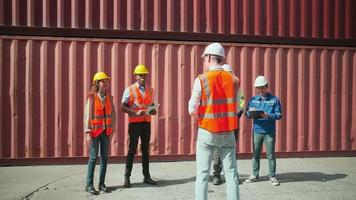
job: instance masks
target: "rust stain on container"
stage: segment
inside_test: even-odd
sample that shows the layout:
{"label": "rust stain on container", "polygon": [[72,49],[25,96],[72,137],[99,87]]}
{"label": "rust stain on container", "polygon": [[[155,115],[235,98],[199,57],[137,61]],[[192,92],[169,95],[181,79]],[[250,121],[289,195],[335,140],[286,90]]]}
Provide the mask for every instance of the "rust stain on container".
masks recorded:
{"label": "rust stain on container", "polygon": [[[133,82],[132,70],[138,63],[144,63],[150,68],[149,83],[155,89],[155,101],[161,104],[157,117],[153,117],[152,126],[151,155],[195,155],[195,146],[197,123],[188,115],[187,106],[194,78],[202,71],[202,61],[200,57],[206,44],[200,43],[122,40],[108,40],[92,39],[88,41],[76,38],[61,39],[33,37],[0,36],[0,50],[1,54],[0,71],[1,79],[0,120],[0,158],[30,158],[77,157],[88,155],[88,147],[83,134],[83,109],[87,93],[90,89],[92,75],[100,69],[111,75],[111,92],[117,112],[116,134],[111,142],[110,156],[124,156],[127,151],[127,116],[119,110],[123,90]],[[226,62],[233,66],[235,72],[241,79],[241,85],[247,100],[254,95],[253,82],[258,75],[266,75],[270,82],[270,90],[281,99],[284,119],[277,122],[277,152],[329,151],[356,150],[356,126],[354,122],[356,118],[356,48],[267,45],[224,44],[227,54]],[[240,122],[241,127],[238,148],[238,153],[251,153],[251,121],[243,117]]]}

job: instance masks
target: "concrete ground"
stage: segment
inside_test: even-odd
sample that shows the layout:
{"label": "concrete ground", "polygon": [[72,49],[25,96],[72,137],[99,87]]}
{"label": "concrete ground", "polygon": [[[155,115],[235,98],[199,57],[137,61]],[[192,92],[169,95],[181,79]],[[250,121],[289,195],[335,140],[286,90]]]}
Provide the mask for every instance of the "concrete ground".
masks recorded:
{"label": "concrete ground", "polygon": [[[95,196],[88,194],[84,190],[86,175],[86,165],[27,166],[0,167],[0,199],[73,199],[77,200],[84,199],[104,199],[147,200],[194,199],[195,161],[172,162],[151,163],[151,177],[159,182],[157,186],[150,186],[142,183],[141,167],[140,163],[135,163],[131,180],[133,187],[128,189],[122,187],[123,182],[124,164],[109,164],[107,174],[106,185],[113,189],[112,193],[102,194]],[[281,182],[281,186],[272,186],[267,179],[267,160],[261,160],[261,181],[254,183],[243,183],[240,187],[240,199],[280,199],[286,200],[290,199],[307,200],[319,199],[326,200],[352,200],[356,199],[356,157],[339,157],[335,158],[301,158],[277,159],[278,178]],[[225,184],[214,186],[210,181],[209,186],[209,199],[225,199]],[[251,160],[238,160],[239,174],[240,179],[245,180],[251,170]],[[97,185],[99,165],[96,167],[95,186]]]}

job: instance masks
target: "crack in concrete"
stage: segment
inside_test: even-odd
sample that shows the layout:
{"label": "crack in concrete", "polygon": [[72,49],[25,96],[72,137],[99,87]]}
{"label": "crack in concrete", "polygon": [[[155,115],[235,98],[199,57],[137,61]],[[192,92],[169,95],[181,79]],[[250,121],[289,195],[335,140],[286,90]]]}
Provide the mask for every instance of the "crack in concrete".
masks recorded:
{"label": "crack in concrete", "polygon": [[76,174],[62,177],[55,180],[44,185],[39,187],[35,190],[30,193],[24,197],[21,198],[21,200],[28,200],[32,199],[32,198],[35,193],[40,191],[46,188],[47,188],[47,190],[49,185],[65,179],[71,177],[84,174],[86,172],[83,172]]}

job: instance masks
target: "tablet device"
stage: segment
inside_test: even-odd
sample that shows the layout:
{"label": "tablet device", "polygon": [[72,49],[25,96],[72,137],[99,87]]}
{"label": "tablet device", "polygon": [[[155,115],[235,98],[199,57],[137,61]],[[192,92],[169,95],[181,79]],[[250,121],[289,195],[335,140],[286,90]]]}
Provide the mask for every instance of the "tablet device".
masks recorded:
{"label": "tablet device", "polygon": [[157,105],[152,105],[148,107],[147,108],[146,113],[150,115],[150,113],[152,110],[156,110],[156,112],[160,104],[155,104]]}
{"label": "tablet device", "polygon": [[261,118],[261,114],[265,113],[264,112],[263,110],[251,110],[249,111],[251,118]]}

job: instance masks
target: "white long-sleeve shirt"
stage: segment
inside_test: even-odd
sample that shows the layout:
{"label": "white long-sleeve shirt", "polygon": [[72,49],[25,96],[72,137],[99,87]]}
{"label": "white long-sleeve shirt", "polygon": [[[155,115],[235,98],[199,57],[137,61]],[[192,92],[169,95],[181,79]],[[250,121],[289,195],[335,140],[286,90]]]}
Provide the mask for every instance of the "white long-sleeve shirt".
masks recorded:
{"label": "white long-sleeve shirt", "polygon": [[[200,102],[202,94],[201,84],[199,79],[198,77],[194,80],[193,87],[191,97],[188,104],[188,110],[189,114],[197,114],[198,108],[200,106]],[[220,66],[213,66],[209,68],[209,71],[219,70],[223,70],[224,69]],[[236,88],[236,91],[237,99],[240,99],[240,95],[238,91],[239,88]],[[237,112],[239,109],[239,103],[237,103]]]}

